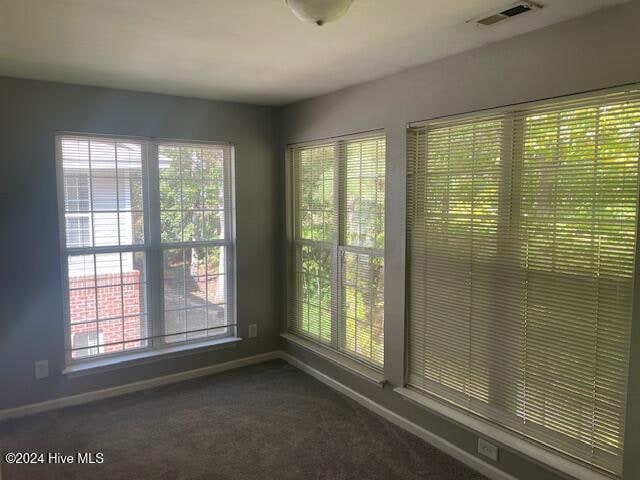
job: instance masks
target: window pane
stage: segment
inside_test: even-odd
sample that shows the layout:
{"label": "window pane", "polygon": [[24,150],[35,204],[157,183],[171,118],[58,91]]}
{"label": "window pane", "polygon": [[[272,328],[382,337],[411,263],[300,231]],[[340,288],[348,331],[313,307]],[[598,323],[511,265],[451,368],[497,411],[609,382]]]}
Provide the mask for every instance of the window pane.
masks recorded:
{"label": "window pane", "polygon": [[[70,291],[69,297],[70,309],[70,320],[71,324],[79,323],[94,322],[97,318],[97,312],[96,307],[97,301],[96,288],[77,288]],[[71,286],[75,286],[72,282]]]}
{"label": "window pane", "polygon": [[332,287],[331,275],[332,275],[331,249],[319,247],[303,246],[298,248],[297,261],[297,272],[298,294],[296,301],[297,311],[297,320],[293,328],[304,335],[313,337],[323,342],[331,342],[332,336],[332,311],[331,307]]}
{"label": "window pane", "polygon": [[142,168],[142,144],[83,137],[64,136],[60,140],[64,181],[64,192],[66,243],[67,248],[99,246],[131,245],[144,243]]}
{"label": "window pane", "polygon": [[179,242],[206,241],[225,238],[224,210],[227,205],[230,193],[225,181],[224,166],[225,155],[229,155],[229,147],[208,145],[198,146],[176,145],[162,144],[159,148],[161,227],[162,242]]}
{"label": "window pane", "polygon": [[348,353],[380,365],[384,364],[384,269],[382,257],[347,252],[342,256],[343,320],[343,327],[341,345]]}
{"label": "window pane", "polygon": [[[505,323],[509,323],[510,312],[496,313],[494,308],[496,297],[489,287],[495,284],[499,264],[504,259],[498,259],[500,186],[503,168],[502,159],[503,124],[502,119],[489,119],[461,125],[434,127],[418,133],[416,150],[421,155],[408,167],[411,173],[408,206],[411,212],[408,222],[408,255],[411,259],[409,270],[411,294],[408,301],[410,334],[408,345],[410,358],[418,359],[422,378],[414,380],[415,384],[435,382],[468,397],[486,401],[488,392],[487,368],[493,363],[501,339],[490,335],[496,316],[506,316]],[[519,324],[517,319],[510,323],[517,329]],[[508,290],[508,281],[502,291]],[[519,366],[511,363],[514,370]]]}
{"label": "window pane", "polygon": [[297,238],[321,241],[329,241],[333,239],[335,230],[334,221],[334,146],[320,146],[319,147],[307,148],[294,151],[294,166],[297,177],[296,191],[297,199],[296,206],[298,227]]}
{"label": "window pane", "polygon": [[174,243],[182,241],[182,213],[178,210],[161,210],[161,228],[162,232],[161,237],[163,243]]}
{"label": "window pane", "polygon": [[93,242],[94,246],[109,246],[118,245],[119,237],[118,225],[119,226],[118,212],[114,211],[112,212],[107,212],[93,213],[93,230],[94,238]]}
{"label": "window pane", "polygon": [[123,316],[123,305],[122,300],[123,298],[122,285],[112,285],[114,286],[100,287],[96,288],[98,301],[98,319],[106,319]]}
{"label": "window pane", "polygon": [[168,343],[180,342],[186,340],[186,336],[185,332],[187,331],[186,318],[186,312],[183,310],[176,310],[174,311],[166,311],[164,316],[165,340]]}
{"label": "window pane", "polygon": [[226,296],[225,247],[196,247],[190,248],[166,249],[163,254],[165,329],[166,334],[181,333],[166,337],[167,342],[182,341],[207,336],[221,335],[227,333],[225,315],[227,300]]}
{"label": "window pane", "polygon": [[[94,354],[111,352],[146,346],[146,341],[139,339],[147,337],[146,301],[145,252],[117,252],[91,255],[69,255],[68,260],[69,287],[70,331],[72,343],[77,333],[99,332],[102,337],[109,340],[102,343],[119,343],[116,345],[105,345],[95,350]],[[123,344],[123,331],[126,331],[127,339],[137,341]],[[74,352],[73,358],[78,358]]]}
{"label": "window pane", "polygon": [[65,212],[88,212],[92,209],[90,208],[89,187],[89,174],[79,169],[68,169],[64,177],[64,186],[65,208]]}
{"label": "window pane", "polygon": [[384,249],[385,167],[385,137],[347,142],[342,146],[346,160],[343,177],[340,181],[345,194],[345,244],[350,245]]}
{"label": "window pane", "polygon": [[[638,155],[640,144],[640,101],[570,108],[526,116],[523,123],[524,137],[521,219],[523,229],[522,262],[527,271],[527,295],[525,305],[527,340],[527,412],[520,413],[527,421],[561,433],[613,454],[622,449],[624,410],[606,406],[624,405],[626,400],[626,365],[624,357],[630,333],[629,314],[632,304],[638,186]],[[576,374],[576,365],[588,372],[602,372],[597,376]],[[549,341],[554,335],[562,335],[563,342]],[[570,403],[565,403],[563,393],[573,398]],[[554,381],[554,391],[550,392],[547,384]]]}
{"label": "window pane", "polygon": [[71,248],[78,247],[87,247],[91,245],[92,232],[91,227],[91,218],[89,214],[67,214],[65,218],[67,247]]}
{"label": "window pane", "polygon": [[116,286],[122,284],[121,254],[117,252],[113,253],[96,254],[94,257],[95,259],[95,266],[97,274],[97,286],[103,287],[106,286]]}
{"label": "window pane", "polygon": [[85,288],[95,287],[95,280],[94,276],[95,268],[95,259],[94,255],[73,255],[68,257],[67,264],[70,289]]}
{"label": "window pane", "polygon": [[111,319],[98,322],[98,327],[99,337],[101,340],[100,344],[102,345],[100,353],[110,353],[122,351],[124,347],[123,339],[124,323],[121,317],[115,319]]}
{"label": "window pane", "polygon": [[73,358],[83,358],[97,355],[101,352],[101,348],[97,346],[100,342],[96,324],[89,324],[81,327],[77,327],[77,332],[72,335],[72,354]]}
{"label": "window pane", "polygon": [[124,331],[124,350],[148,347],[149,343],[146,339],[149,335],[147,319],[147,316],[143,314],[135,315],[128,315],[136,309],[128,310],[125,306],[125,315],[123,325]]}
{"label": "window pane", "polygon": [[186,319],[187,331],[192,333],[187,333],[187,339],[193,339],[205,337],[207,336],[206,327],[207,329],[207,315],[206,310],[203,306],[199,308],[193,308],[186,311]]}

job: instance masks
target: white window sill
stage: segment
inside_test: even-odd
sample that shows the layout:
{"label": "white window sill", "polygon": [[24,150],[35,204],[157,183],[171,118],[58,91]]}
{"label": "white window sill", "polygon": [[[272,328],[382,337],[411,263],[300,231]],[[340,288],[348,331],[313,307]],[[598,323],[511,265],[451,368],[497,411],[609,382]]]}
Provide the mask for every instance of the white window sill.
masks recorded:
{"label": "white window sill", "polygon": [[155,350],[148,350],[140,352],[135,352],[104,358],[97,358],[93,360],[76,363],[69,365],[62,371],[63,375],[70,377],[75,377],[98,373],[162,360],[187,355],[199,353],[210,350],[233,346],[242,339],[234,336],[207,340],[200,342],[177,345]]}
{"label": "white window sill", "polygon": [[364,379],[373,383],[382,388],[386,382],[385,375],[358,362],[340,354],[328,348],[323,347],[313,342],[289,333],[282,333],[280,336],[295,345],[303,348],[342,368],[346,369]]}
{"label": "white window sill", "polygon": [[466,413],[462,410],[449,405],[442,401],[432,398],[410,389],[398,387],[393,390],[405,399],[438,415],[474,431],[480,436],[498,443],[501,448],[505,447],[511,449],[574,478],[578,478],[582,480],[610,480],[614,477],[601,473],[560,454],[536,444],[516,434],[501,428],[486,420]]}

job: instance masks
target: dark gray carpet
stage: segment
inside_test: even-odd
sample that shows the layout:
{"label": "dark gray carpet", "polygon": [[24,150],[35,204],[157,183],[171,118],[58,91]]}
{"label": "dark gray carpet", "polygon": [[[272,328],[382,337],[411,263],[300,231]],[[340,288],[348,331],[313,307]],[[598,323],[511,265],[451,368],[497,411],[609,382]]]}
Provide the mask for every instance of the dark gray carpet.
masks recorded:
{"label": "dark gray carpet", "polygon": [[100,465],[2,465],[2,480],[44,479],[255,479],[480,480],[484,477],[305,374],[280,360],[84,405],[10,421],[0,425],[0,452],[17,451],[60,452],[66,454],[77,452],[104,452],[104,463]]}

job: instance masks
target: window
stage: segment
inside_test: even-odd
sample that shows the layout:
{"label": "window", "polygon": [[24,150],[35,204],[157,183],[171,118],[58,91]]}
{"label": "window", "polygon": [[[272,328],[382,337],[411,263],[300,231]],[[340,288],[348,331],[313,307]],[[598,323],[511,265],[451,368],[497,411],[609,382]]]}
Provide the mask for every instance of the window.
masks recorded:
{"label": "window", "polygon": [[384,217],[385,181],[385,137],[377,134],[361,137],[352,137],[316,145],[297,147],[291,150],[293,189],[293,266],[290,297],[289,328],[291,332],[317,342],[377,369],[382,369],[384,361]]}
{"label": "window", "polygon": [[424,394],[435,395],[602,470],[620,475],[622,463],[636,236],[640,134],[640,92],[633,91],[536,106],[521,111],[432,123],[409,130],[407,253],[408,257],[408,385]]}
{"label": "window", "polygon": [[58,135],[57,141],[64,215],[63,253],[66,275],[68,361],[120,354],[126,351],[159,349],[175,343],[201,340],[208,337],[233,335],[235,325],[233,305],[233,260],[232,147],[225,144],[194,144],[72,135]]}

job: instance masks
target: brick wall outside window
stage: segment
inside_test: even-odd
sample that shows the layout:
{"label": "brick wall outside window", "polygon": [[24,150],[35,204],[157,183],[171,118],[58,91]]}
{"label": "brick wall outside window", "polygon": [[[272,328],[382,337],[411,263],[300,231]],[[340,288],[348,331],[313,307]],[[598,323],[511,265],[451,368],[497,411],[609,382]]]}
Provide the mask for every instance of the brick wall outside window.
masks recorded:
{"label": "brick wall outside window", "polygon": [[[69,292],[71,328],[71,338],[78,333],[96,332],[97,327],[105,345],[101,350],[101,354],[123,350],[123,344],[107,345],[116,342],[120,342],[139,338],[146,332],[142,331],[144,317],[140,302],[141,294],[140,273],[137,269],[129,272],[123,272],[122,285],[120,285],[120,274],[106,274],[97,276],[97,288],[94,288],[94,276],[75,276],[69,278]],[[140,341],[133,341],[124,345],[124,349],[136,348],[142,346]],[[91,321],[92,322],[77,324],[73,323]]]}

